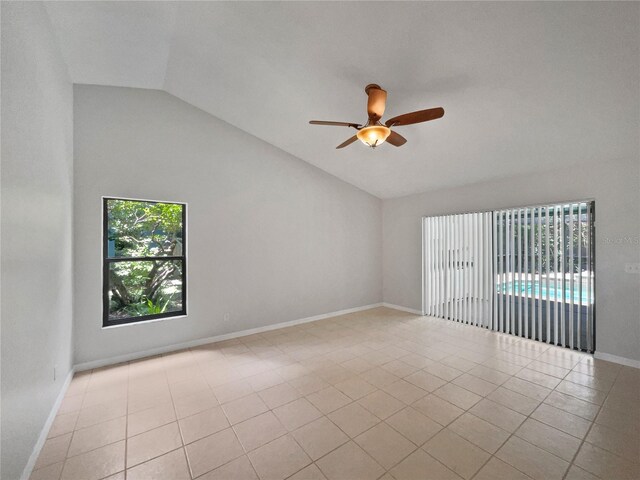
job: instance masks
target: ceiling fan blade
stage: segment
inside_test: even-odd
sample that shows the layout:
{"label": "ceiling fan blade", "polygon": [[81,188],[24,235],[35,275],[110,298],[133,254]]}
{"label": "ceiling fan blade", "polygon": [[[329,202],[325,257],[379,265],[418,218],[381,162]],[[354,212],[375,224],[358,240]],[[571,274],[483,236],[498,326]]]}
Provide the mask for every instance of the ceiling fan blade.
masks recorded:
{"label": "ceiling fan blade", "polygon": [[345,122],[325,121],[313,120],[309,122],[309,123],[313,125],[318,125],[339,126],[344,126],[348,127],[359,128],[361,125],[354,123]]}
{"label": "ceiling fan blade", "polygon": [[358,139],[356,135],[354,135],[344,142],[336,147],[336,149],[340,149],[345,147],[351,144],[357,140]]}
{"label": "ceiling fan blade", "polygon": [[409,125],[428,121],[440,118],[444,115],[444,108],[439,107],[403,114],[392,118],[386,121],[385,123],[386,127]]}
{"label": "ceiling fan blade", "polygon": [[367,86],[365,90],[368,96],[368,100],[367,109],[369,118],[375,121],[379,120],[383,116],[385,109],[387,96],[387,92],[378,86],[373,84]]}
{"label": "ceiling fan blade", "polygon": [[393,131],[391,131],[390,135],[387,137],[386,142],[387,142],[394,146],[399,147],[403,145],[407,142],[406,138],[405,138],[399,134]]}

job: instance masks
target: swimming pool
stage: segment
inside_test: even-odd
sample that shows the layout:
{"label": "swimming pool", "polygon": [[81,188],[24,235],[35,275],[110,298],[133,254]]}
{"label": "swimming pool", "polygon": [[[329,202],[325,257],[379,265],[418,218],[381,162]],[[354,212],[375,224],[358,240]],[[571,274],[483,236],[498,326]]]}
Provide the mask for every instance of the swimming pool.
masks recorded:
{"label": "swimming pool", "polygon": [[[526,282],[524,281],[518,281],[506,282],[498,285],[497,291],[504,294],[513,294],[543,299],[563,301],[569,303],[571,300],[570,282],[566,279],[564,289],[564,299],[563,294],[562,281],[558,280],[556,289],[556,279],[550,277],[547,289],[547,283],[545,279],[541,281],[535,280]],[[574,283],[573,301],[575,305],[581,301],[584,306],[588,303],[587,284],[583,280],[582,287],[582,295],[580,295],[580,283]],[[590,297],[590,303],[593,303],[593,290]]]}

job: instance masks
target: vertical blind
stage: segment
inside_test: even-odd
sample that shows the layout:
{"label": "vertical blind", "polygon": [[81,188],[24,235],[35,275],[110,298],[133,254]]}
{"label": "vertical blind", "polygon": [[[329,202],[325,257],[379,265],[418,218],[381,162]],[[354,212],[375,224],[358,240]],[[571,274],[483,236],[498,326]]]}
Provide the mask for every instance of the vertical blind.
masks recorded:
{"label": "vertical blind", "polygon": [[577,202],[544,206],[505,209],[493,212],[427,217],[423,219],[424,266],[423,271],[423,302],[425,314],[484,327],[504,333],[591,352],[595,343],[594,314],[594,202]]}
{"label": "vertical blind", "polygon": [[492,306],[491,225],[492,220],[491,213],[486,212],[425,218],[423,223],[424,253],[425,264],[424,275],[424,305],[426,314],[468,323],[478,326],[490,327]]}

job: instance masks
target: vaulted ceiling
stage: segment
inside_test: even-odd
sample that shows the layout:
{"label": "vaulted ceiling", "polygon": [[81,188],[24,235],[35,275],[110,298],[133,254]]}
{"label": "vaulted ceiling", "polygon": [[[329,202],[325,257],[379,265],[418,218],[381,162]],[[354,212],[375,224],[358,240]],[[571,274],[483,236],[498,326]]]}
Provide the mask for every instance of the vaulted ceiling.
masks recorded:
{"label": "vaulted ceiling", "polygon": [[[638,131],[640,120],[640,3],[526,2],[173,2],[49,2],[47,8],[73,82],[80,83],[162,89],[378,197],[386,198],[554,168],[638,155]],[[337,120],[363,123],[366,118],[366,98],[363,88],[367,83],[378,83],[389,92],[385,118],[414,110],[442,106],[447,111],[443,119],[397,129],[409,142],[399,149],[387,144],[373,150],[359,143],[338,151],[334,147],[353,134],[348,128],[309,126],[309,119]]]}

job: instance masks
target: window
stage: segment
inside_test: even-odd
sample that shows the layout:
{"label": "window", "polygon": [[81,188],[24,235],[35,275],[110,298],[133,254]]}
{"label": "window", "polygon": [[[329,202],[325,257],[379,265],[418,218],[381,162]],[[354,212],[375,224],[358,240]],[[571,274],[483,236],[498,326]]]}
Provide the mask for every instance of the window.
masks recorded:
{"label": "window", "polygon": [[155,319],[186,315],[186,204],[112,198],[103,198],[103,327]]}

